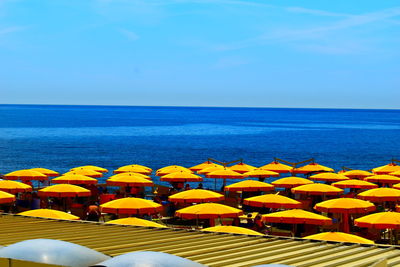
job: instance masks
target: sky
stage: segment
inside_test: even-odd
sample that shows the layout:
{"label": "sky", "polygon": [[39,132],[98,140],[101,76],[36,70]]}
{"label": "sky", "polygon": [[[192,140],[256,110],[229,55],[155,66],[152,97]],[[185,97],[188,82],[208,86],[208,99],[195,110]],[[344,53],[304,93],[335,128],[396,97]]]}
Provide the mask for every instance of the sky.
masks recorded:
{"label": "sky", "polygon": [[191,106],[283,107],[330,108],[400,108],[400,2],[391,0],[380,1],[372,0],[355,1],[301,0],[292,1],[280,0],[100,0],[0,0],[0,104],[45,104]]}

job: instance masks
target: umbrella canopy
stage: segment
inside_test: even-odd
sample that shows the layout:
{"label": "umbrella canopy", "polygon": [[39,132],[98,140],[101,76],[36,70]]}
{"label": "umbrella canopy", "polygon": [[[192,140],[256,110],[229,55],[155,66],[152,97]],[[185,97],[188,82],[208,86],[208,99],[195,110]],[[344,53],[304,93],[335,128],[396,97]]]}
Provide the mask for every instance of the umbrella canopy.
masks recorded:
{"label": "umbrella canopy", "polygon": [[357,195],[358,198],[375,202],[396,201],[400,200],[400,190],[392,188],[378,188],[374,189],[371,189],[363,192]]}
{"label": "umbrella canopy", "polygon": [[72,175],[64,175],[57,178],[52,179],[51,181],[52,183],[63,184],[96,184],[98,183],[97,179],[87,176],[76,174],[75,175],[71,174]]}
{"label": "umbrella canopy", "polygon": [[257,169],[256,167],[246,164],[241,162],[235,165],[228,167],[229,169],[242,174]]}
{"label": "umbrella canopy", "polygon": [[41,173],[37,171],[27,170],[19,170],[3,175],[4,179],[13,180],[20,180],[24,181],[31,180],[36,180],[43,181],[48,179],[48,177],[44,174]]}
{"label": "umbrella canopy", "polygon": [[227,168],[224,168],[224,169],[213,171],[206,174],[206,177],[209,178],[213,178],[230,179],[242,179],[243,177],[243,175],[237,172],[231,170]]}
{"label": "umbrella canopy", "polygon": [[245,180],[227,186],[225,187],[225,191],[241,191],[248,192],[265,191],[269,191],[274,190],[274,186],[270,184],[263,182],[251,180]]}
{"label": "umbrella canopy", "polygon": [[299,186],[291,189],[292,193],[310,195],[338,195],[343,193],[343,190],[339,188],[329,185],[317,183],[313,183],[315,184],[311,184]]}
{"label": "umbrella canopy", "polygon": [[367,189],[379,188],[377,187],[379,186],[373,183],[361,180],[351,179],[350,180],[346,180],[333,183],[332,182],[332,186],[333,186],[344,189],[345,188]]}
{"label": "umbrella canopy", "polygon": [[140,177],[151,180],[151,177],[147,175],[142,174],[133,172],[123,172],[125,173],[121,173],[110,176],[109,179],[112,178],[118,177],[121,176],[135,176]]}
{"label": "umbrella canopy", "polygon": [[332,225],[332,220],[330,218],[300,209],[291,209],[293,210],[288,210],[262,215],[262,220],[266,222],[276,223],[299,224],[303,224],[326,225]]}
{"label": "umbrella canopy", "polygon": [[387,174],[392,173],[398,171],[400,171],[400,166],[395,163],[389,163],[389,164],[372,169],[373,173],[377,175],[383,174]]}
{"label": "umbrella canopy", "polygon": [[203,178],[202,177],[187,171],[180,170],[172,173],[167,174],[161,177],[160,178],[161,181],[172,182],[199,182],[203,181]]}
{"label": "umbrella canopy", "polygon": [[77,170],[67,172],[62,175],[75,175],[77,174],[87,176],[94,178],[99,178],[103,176],[103,173],[94,171],[89,169],[75,169]]}
{"label": "umbrella canopy", "polygon": [[70,169],[70,171],[74,171],[76,170],[83,169],[92,170],[97,172],[104,173],[108,172],[108,170],[104,168],[96,166],[90,165],[84,165],[86,166],[81,166]]}
{"label": "umbrella canopy", "polygon": [[292,171],[292,173],[299,174],[306,174],[316,172],[333,172],[335,171],[331,168],[313,162],[306,165],[298,168],[294,168]]}
{"label": "umbrella canopy", "polygon": [[119,168],[115,170],[114,171],[115,174],[129,172],[140,173],[146,175],[152,174],[150,173],[153,171],[148,169],[148,168],[137,166],[127,165],[129,166],[124,166]]}
{"label": "umbrella canopy", "polygon": [[400,178],[392,175],[388,175],[384,174],[382,175],[375,175],[367,177],[364,180],[369,182],[387,184],[391,184],[400,183]]}
{"label": "umbrella canopy", "polygon": [[190,189],[192,190],[183,191],[175,194],[169,197],[169,200],[173,202],[184,203],[200,203],[209,202],[220,201],[224,199],[224,195],[209,190],[199,189]]}
{"label": "umbrella canopy", "polygon": [[205,168],[198,171],[196,172],[199,174],[205,174],[218,170],[222,170],[226,168],[224,166],[215,164],[215,165],[210,166]]}
{"label": "umbrella canopy", "polygon": [[271,183],[273,185],[276,187],[281,188],[290,188],[297,187],[303,185],[309,184],[313,184],[314,182],[304,178],[296,177],[287,177],[279,179]]}
{"label": "umbrella canopy", "polygon": [[318,173],[320,174],[313,175],[309,177],[309,179],[314,180],[321,181],[334,182],[346,180],[349,180],[349,178],[343,175],[335,173]]}
{"label": "umbrella canopy", "polygon": [[0,191],[0,204],[11,203],[15,201],[16,199],[17,198],[13,195],[9,193],[2,191]]}
{"label": "umbrella canopy", "polygon": [[132,164],[128,165],[122,166],[119,168],[125,167],[129,167],[127,166],[132,167],[138,167],[146,169],[149,171],[152,171],[152,168],[142,165],[136,164]]}
{"label": "umbrella canopy", "polygon": [[228,218],[237,217],[244,213],[239,209],[234,208],[226,205],[215,203],[202,203],[204,204],[199,204],[184,208],[176,211],[175,216],[184,219],[202,219],[223,218]]}
{"label": "umbrella canopy", "polygon": [[202,231],[209,232],[228,233],[236,234],[253,235],[257,235],[261,236],[264,235],[260,233],[253,230],[242,227],[232,226],[213,226],[215,227],[210,227],[202,229]]}
{"label": "umbrella canopy", "polygon": [[91,194],[90,190],[84,188],[76,185],[66,184],[59,184],[55,185],[49,186],[38,191],[39,196],[56,197],[81,197],[90,196]]}
{"label": "umbrella canopy", "polygon": [[0,180],[0,190],[6,192],[14,194],[16,193],[23,192],[27,192],[32,191],[32,187],[31,186],[20,182],[9,180]]}
{"label": "umbrella canopy", "polygon": [[113,176],[106,180],[106,184],[110,186],[123,186],[138,187],[153,186],[154,184],[151,180],[144,178],[140,176],[130,175],[119,175],[117,176]]}
{"label": "umbrella canopy", "polygon": [[306,239],[310,239],[327,241],[344,242],[366,244],[374,244],[374,242],[368,239],[367,239],[351,234],[339,232],[326,232],[322,233],[311,235],[302,238]]}
{"label": "umbrella canopy", "polygon": [[400,171],[397,171],[389,173],[389,175],[394,175],[392,176],[400,177]]}
{"label": "umbrella canopy", "polygon": [[27,216],[34,217],[49,218],[53,219],[72,220],[77,220],[81,219],[77,216],[64,212],[56,210],[48,209],[36,209],[34,210],[30,210],[19,213],[17,215]]}
{"label": "umbrella canopy", "polygon": [[31,168],[30,170],[39,172],[47,176],[48,177],[54,177],[59,176],[59,173],[55,171],[49,169],[43,168]]}
{"label": "umbrella canopy", "polygon": [[152,221],[147,220],[134,217],[127,217],[129,218],[125,218],[107,221],[106,224],[110,224],[127,225],[137,226],[148,227],[167,228],[166,226],[162,225]]}
{"label": "umbrella canopy", "polygon": [[254,170],[247,172],[243,173],[244,178],[245,177],[262,178],[274,177],[278,177],[280,174],[276,172],[270,171],[263,169],[254,169]]}
{"label": "umbrella canopy", "polygon": [[280,163],[278,161],[274,161],[270,163],[260,167],[260,169],[263,169],[276,172],[279,173],[288,173],[292,171],[293,167]]}
{"label": "umbrella canopy", "polygon": [[148,214],[157,213],[162,210],[162,206],[154,201],[139,198],[129,197],[125,197],[127,198],[116,199],[100,205],[101,211],[106,213],[125,214]]}
{"label": "umbrella canopy", "polygon": [[216,166],[222,166],[220,165],[219,165],[210,161],[207,161],[202,163],[189,168],[192,171],[198,171],[209,167]]}
{"label": "umbrella canopy", "polygon": [[341,174],[349,178],[354,179],[362,179],[366,177],[371,176],[374,174],[372,173],[367,171],[361,170],[351,170],[341,173]]}
{"label": "umbrella canopy", "polygon": [[321,212],[334,213],[344,213],[348,214],[357,213],[366,213],[371,212],[377,210],[374,204],[368,201],[358,199],[350,198],[337,198],[321,202],[315,205],[314,209]]}
{"label": "umbrella canopy", "polygon": [[267,195],[256,196],[244,199],[244,200],[243,204],[256,207],[268,208],[279,209],[293,209],[300,208],[302,207],[302,203],[298,201],[284,196],[273,194],[265,194]]}
{"label": "umbrella canopy", "polygon": [[180,171],[188,172],[189,173],[193,173],[192,171],[187,168],[186,168],[182,166],[174,165],[170,165],[157,170],[156,175],[159,176],[163,176],[172,173]]}
{"label": "umbrella canopy", "polygon": [[396,212],[378,212],[380,213],[376,213],[364,216],[354,220],[355,225],[359,227],[364,227],[378,229],[400,229],[400,213]]}

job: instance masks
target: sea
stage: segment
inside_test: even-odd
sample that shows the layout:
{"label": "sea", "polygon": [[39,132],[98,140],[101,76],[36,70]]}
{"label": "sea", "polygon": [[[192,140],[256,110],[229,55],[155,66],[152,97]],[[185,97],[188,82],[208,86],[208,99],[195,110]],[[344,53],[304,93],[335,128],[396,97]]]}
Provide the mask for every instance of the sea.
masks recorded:
{"label": "sea", "polygon": [[[0,105],[0,173],[4,174],[15,170],[39,167],[49,168],[63,173],[74,167],[84,165],[96,165],[112,170],[124,165],[133,164],[141,164],[156,169],[173,164],[188,167],[201,163],[211,158],[224,162],[239,160],[254,166],[261,166],[271,162],[275,157],[291,162],[298,162],[313,158],[317,163],[333,168],[339,172],[343,167],[366,170],[389,163],[394,159],[400,159],[400,110],[264,108],[189,107],[97,106],[40,105]],[[213,187],[214,179],[204,179],[204,187]],[[163,184],[158,178],[154,176],[155,183]]]}

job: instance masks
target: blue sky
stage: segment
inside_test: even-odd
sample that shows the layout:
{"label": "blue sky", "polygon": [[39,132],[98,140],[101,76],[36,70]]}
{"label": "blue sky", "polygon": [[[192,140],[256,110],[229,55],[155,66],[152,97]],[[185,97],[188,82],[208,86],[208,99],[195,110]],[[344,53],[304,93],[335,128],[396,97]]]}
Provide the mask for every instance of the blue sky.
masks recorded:
{"label": "blue sky", "polygon": [[372,0],[356,1],[341,0],[333,1],[314,1],[174,0],[0,0],[0,103],[52,104],[213,106],[379,108],[400,108],[400,2],[391,0],[381,1]]}

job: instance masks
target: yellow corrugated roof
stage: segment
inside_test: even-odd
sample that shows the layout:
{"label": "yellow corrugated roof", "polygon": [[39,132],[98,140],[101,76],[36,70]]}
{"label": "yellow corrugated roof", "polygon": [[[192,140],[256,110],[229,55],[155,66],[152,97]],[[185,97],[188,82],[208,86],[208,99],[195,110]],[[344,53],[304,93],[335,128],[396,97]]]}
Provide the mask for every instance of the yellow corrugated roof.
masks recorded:
{"label": "yellow corrugated roof", "polygon": [[177,255],[210,266],[249,266],[261,264],[276,263],[298,266],[368,266],[379,259],[388,258],[388,266],[400,266],[400,247],[390,246],[343,244],[331,242],[315,241],[267,236],[257,237],[253,236],[213,233],[165,228],[150,228],[75,221],[65,221],[6,215],[0,215],[0,245],[8,245],[25,240],[39,238],[57,239],[83,245],[111,256],[123,254],[134,251],[158,251]]}

